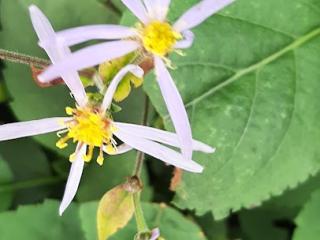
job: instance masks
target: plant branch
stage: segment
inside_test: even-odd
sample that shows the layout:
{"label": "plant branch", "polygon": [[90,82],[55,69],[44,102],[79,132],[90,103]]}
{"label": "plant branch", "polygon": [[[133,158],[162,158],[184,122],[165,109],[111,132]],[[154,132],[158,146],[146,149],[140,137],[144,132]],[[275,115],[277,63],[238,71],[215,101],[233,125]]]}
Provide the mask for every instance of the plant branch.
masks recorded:
{"label": "plant branch", "polygon": [[23,64],[31,66],[35,66],[43,68],[45,68],[51,64],[52,63],[48,60],[24,54],[18,53],[16,52],[3,49],[0,49],[0,59],[16,63]]}

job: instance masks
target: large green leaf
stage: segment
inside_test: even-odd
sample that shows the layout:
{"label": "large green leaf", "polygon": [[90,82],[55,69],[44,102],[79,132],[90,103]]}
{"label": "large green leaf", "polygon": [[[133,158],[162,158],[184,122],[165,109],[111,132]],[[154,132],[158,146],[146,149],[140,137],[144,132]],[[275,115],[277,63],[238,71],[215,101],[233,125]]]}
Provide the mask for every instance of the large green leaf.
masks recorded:
{"label": "large green leaf", "polygon": [[[185,174],[182,183],[178,189],[175,204],[181,208],[195,209],[199,215],[211,210],[217,219],[225,217],[232,211],[236,211],[243,207],[258,205],[272,196],[279,195],[287,188],[291,188],[306,180],[310,174],[316,173],[320,166],[320,149],[317,144],[320,139],[319,119],[320,115],[319,89],[320,85],[320,2],[316,0],[268,0],[238,0],[234,4],[205,22],[194,30],[195,42],[192,48],[186,51],[186,58],[172,54],[172,61],[178,68],[171,72],[186,105],[192,126],[194,138],[201,140],[217,148],[216,153],[211,155],[195,154],[194,158],[206,168],[202,174]],[[165,119],[166,127],[171,129],[171,124],[158,87],[154,79],[146,79],[144,87],[160,115]],[[175,0],[171,7],[173,19],[197,1],[192,0],[184,1]]]}
{"label": "large green leaf", "polygon": [[1,168],[0,175],[0,211],[6,210],[7,209],[11,206],[12,202],[13,195],[12,192],[5,192],[1,191],[1,187],[6,185],[12,182],[13,180],[13,174],[8,164],[3,160],[2,156],[0,156],[0,170]]}
{"label": "large green leaf", "polygon": [[42,204],[19,207],[16,211],[9,211],[0,214],[0,231],[2,239],[14,239],[37,240],[58,240],[77,239],[81,240],[85,239],[81,230],[80,226],[78,208],[76,205],[71,205],[61,218],[58,214],[59,202],[49,200],[51,201],[46,201]]}
{"label": "large green leaf", "polygon": [[[175,210],[167,206],[156,204],[145,203],[142,205],[147,223],[149,227],[154,228],[159,227],[161,232],[161,236],[166,239],[175,239],[202,240],[206,239],[198,226]],[[96,212],[98,204],[97,202],[93,202],[89,203],[81,204],[80,209],[80,216],[82,223],[83,230],[87,239],[88,240],[93,240],[97,239],[96,228]],[[109,239],[115,240],[133,239],[137,231],[135,222],[134,217],[125,228],[122,229]]]}
{"label": "large green leaf", "polygon": [[[37,5],[48,17],[56,30],[87,24],[112,23],[118,21],[118,16],[111,11],[96,0],[72,0],[68,1],[60,0],[56,1],[46,0],[2,0],[1,4],[0,13],[2,25],[2,30],[0,43],[0,47],[3,48],[37,56],[41,56],[47,58],[44,52],[37,45],[38,40],[32,26],[28,12],[28,6],[33,3]],[[4,71],[5,80],[13,100],[10,105],[18,119],[23,121],[27,120],[58,116],[65,116],[64,110],[66,106],[74,106],[74,102],[70,97],[70,95],[65,86],[60,86],[44,89],[37,86],[32,78],[30,69],[26,66],[22,66],[17,64],[7,64],[7,68]],[[48,134],[36,138],[50,148],[55,149],[55,143],[57,140],[56,134]],[[73,149],[68,149],[70,153]]]}
{"label": "large green leaf", "polygon": [[320,209],[320,190],[316,190],[312,195],[309,201],[307,202],[295,221],[297,225],[297,229],[295,230],[293,240],[312,240],[319,239],[320,231],[319,219]]}
{"label": "large green leaf", "polygon": [[[0,153],[8,164],[14,176],[14,182],[11,182],[11,191],[9,185],[6,186],[6,192],[14,192],[14,204],[31,203],[41,200],[46,197],[47,197],[50,192],[51,188],[42,184],[52,177],[52,175],[48,161],[46,156],[42,150],[36,142],[30,139],[20,139],[0,143]],[[26,182],[30,183],[26,187],[22,187]],[[16,184],[21,185],[18,189]],[[57,182],[54,179],[53,182]]]}

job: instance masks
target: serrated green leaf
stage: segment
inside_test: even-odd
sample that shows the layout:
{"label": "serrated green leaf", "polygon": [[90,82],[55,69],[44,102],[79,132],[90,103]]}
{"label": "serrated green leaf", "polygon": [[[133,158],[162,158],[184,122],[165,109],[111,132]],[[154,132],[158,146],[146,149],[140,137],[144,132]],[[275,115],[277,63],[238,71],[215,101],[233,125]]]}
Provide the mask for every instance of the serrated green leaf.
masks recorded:
{"label": "serrated green leaf", "polygon": [[[2,25],[2,37],[0,47],[31,55],[47,58],[43,50],[37,46],[38,40],[32,26],[27,7],[31,4],[36,4],[47,16],[56,30],[60,30],[66,28],[88,24],[111,23],[115,23],[119,17],[109,10],[96,0],[88,0],[84,1],[72,0],[68,1],[60,0],[56,1],[46,0],[2,0],[1,4],[0,13]],[[22,121],[58,116],[65,116],[64,110],[66,106],[74,106],[74,102],[71,98],[66,86],[63,85],[50,88],[42,88],[38,87],[32,78],[30,69],[26,66],[22,66],[18,64],[7,64],[4,73],[6,83],[13,100],[10,105],[18,119]],[[53,134],[47,134],[35,138],[48,147],[56,151],[55,144],[57,137]],[[67,155],[73,151],[70,147],[65,151],[58,151]]]}
{"label": "serrated green leaf", "polygon": [[294,233],[293,240],[314,240],[319,238],[320,232],[319,218],[320,210],[320,190],[316,190],[312,195],[310,199],[305,205],[301,212],[299,214],[295,221],[297,225],[297,227]]}
{"label": "serrated green leaf", "polygon": [[58,214],[59,202],[50,200],[47,200],[42,204],[19,207],[16,211],[11,211],[0,213],[0,230],[2,239],[13,239],[36,240],[44,240],[42,239],[51,240],[68,240],[72,239],[83,240],[85,239],[81,230],[80,225],[78,211],[78,207],[72,204],[61,218]]}
{"label": "serrated green leaf", "polygon": [[[154,228],[159,227],[161,232],[161,236],[167,240],[174,239],[202,240],[206,239],[200,229],[195,223],[190,220],[186,218],[180,213],[172,208],[162,205],[157,204],[143,203],[142,205],[147,223],[150,228]],[[80,209],[80,215],[83,229],[86,234],[87,240],[94,240],[98,238],[94,230],[96,227],[95,223],[96,211],[98,204],[97,202],[81,204]],[[133,218],[126,227],[118,232],[109,239],[111,240],[116,240],[133,239],[137,231],[134,218]]]}
{"label": "serrated green leaf", "polygon": [[13,174],[8,164],[3,160],[2,156],[0,156],[0,199],[0,212],[4,210],[6,210],[11,206],[13,198],[13,193],[11,192],[1,192],[1,186],[11,183],[13,180]]}
{"label": "serrated green leaf", "polygon": [[[238,0],[229,7],[212,17],[195,29],[195,41],[193,47],[185,51],[187,56],[183,57],[172,54],[172,62],[178,68],[171,72],[183,98],[187,108],[195,139],[201,140],[217,148],[216,153],[211,155],[195,154],[194,158],[206,168],[202,174],[185,173],[174,202],[180,208],[195,209],[199,215],[211,210],[216,218],[220,219],[227,216],[231,210],[236,211],[242,208],[257,205],[273,196],[279,195],[286,189],[306,180],[310,174],[315,174],[320,168],[320,151],[318,144],[320,137],[319,119],[320,115],[320,103],[318,99],[320,83],[320,17],[320,2],[315,0],[269,0]],[[166,128],[172,129],[159,89],[154,79],[146,79],[144,87],[156,109],[165,120]],[[196,2],[192,0],[184,1],[175,0],[170,8],[173,20]]]}

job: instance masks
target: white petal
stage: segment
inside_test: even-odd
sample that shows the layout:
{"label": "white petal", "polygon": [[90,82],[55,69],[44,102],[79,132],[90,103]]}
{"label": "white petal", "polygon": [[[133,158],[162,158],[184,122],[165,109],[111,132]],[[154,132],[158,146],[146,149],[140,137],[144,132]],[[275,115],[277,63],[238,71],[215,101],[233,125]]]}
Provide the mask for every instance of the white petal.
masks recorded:
{"label": "white petal", "polygon": [[70,46],[85,42],[90,40],[99,39],[107,39],[107,40],[127,38],[136,35],[136,31],[135,29],[119,25],[90,25],[88,26],[84,26],[68,29],[58,32],[57,31],[57,36],[62,39],[66,45]]}
{"label": "white petal", "polygon": [[[73,199],[76,194],[81,178],[84,166],[84,162],[83,158],[86,152],[86,145],[82,145],[79,150],[77,149],[76,155],[74,160],[71,166],[68,178],[65,189],[64,195],[61,203],[59,209],[59,211],[60,217],[68,206],[69,206]],[[77,147],[77,148],[79,147],[79,143]]]}
{"label": "white petal", "polygon": [[[177,134],[170,132],[150,127],[133,124],[117,122],[114,122],[114,124],[117,128],[121,128],[124,131],[128,132],[132,135],[133,135],[151,140],[176,147],[180,148],[180,143]],[[207,153],[212,153],[216,150],[208,145],[196,140],[192,140],[192,149],[195,151],[199,151]]]}
{"label": "white petal", "polygon": [[182,33],[182,34],[184,38],[184,39],[179,41],[176,43],[174,48],[177,49],[183,49],[191,47],[193,43],[194,39],[194,35],[191,31],[187,30]]}
{"label": "white petal", "polygon": [[128,65],[124,67],[116,74],[116,75],[111,82],[111,84],[109,85],[104,97],[103,102],[101,108],[104,111],[108,109],[112,101],[113,97],[118,85],[127,73],[130,72],[139,78],[142,78],[144,73],[143,69],[136,65]]}
{"label": "white petal", "polygon": [[222,9],[233,2],[235,0],[203,0],[194,6],[182,15],[177,21],[174,25],[174,29],[180,32],[190,29],[198,25],[204,21],[209,17]]}
{"label": "white petal", "polygon": [[191,128],[189,122],[187,113],[180,95],[170,75],[163,62],[159,57],[155,57],[155,71],[162,95],[167,107],[178,137],[180,142],[181,150],[183,154],[186,159],[192,159],[192,135]]}
{"label": "white petal", "polygon": [[137,49],[139,46],[138,42],[127,40],[114,41],[98,44],[88,47],[82,49],[78,51],[73,53],[68,57],[56,64],[50,66],[41,74],[37,77],[42,81],[49,81],[56,78],[60,77],[64,72],[76,71],[95,66],[104,62],[110,60],[123,56]]}
{"label": "white petal", "polygon": [[[37,34],[40,41],[39,42],[40,46],[45,50],[53,64],[59,62],[71,54],[70,49],[64,45],[62,41],[59,41],[56,34],[53,29],[49,21],[46,17],[41,11],[41,10],[34,5],[31,5],[29,8],[31,19],[35,30]],[[68,87],[74,96],[79,105],[81,106],[85,105],[87,100],[84,88],[79,77],[78,73],[74,71],[75,72],[69,72],[61,76]]]}
{"label": "white petal", "polygon": [[120,128],[118,128],[114,133],[120,140],[134,148],[149,155],[153,157],[161,160],[169,164],[185,170],[187,171],[199,173],[203,171],[203,167],[197,163],[191,160],[185,159],[183,155],[171,149],[160,144],[131,134]]}
{"label": "white petal", "polygon": [[146,24],[149,20],[146,10],[144,6],[141,1],[142,0],[121,0],[122,2],[142,23]]}
{"label": "white petal", "polygon": [[46,40],[50,39],[55,40],[56,35],[49,21],[46,17],[38,7],[34,5],[31,5],[29,8],[31,19],[33,26],[40,40]]}
{"label": "white petal", "polygon": [[106,146],[103,147],[103,151],[109,154],[110,155],[117,155],[125,153],[132,150],[133,148],[130,146],[124,143],[118,146],[117,147],[117,151],[114,153],[112,154],[107,152],[109,151],[106,150]]}
{"label": "white petal", "polygon": [[38,120],[29,121],[23,122],[11,123],[5,124],[0,126],[0,141],[14,139],[31,136],[43,134],[51,132],[59,131],[60,130],[66,128],[63,123],[66,121],[70,120],[70,118],[56,117],[58,118],[49,118]]}
{"label": "white petal", "polygon": [[160,21],[165,21],[169,7],[171,0],[144,0],[144,3],[146,7],[149,17]]}

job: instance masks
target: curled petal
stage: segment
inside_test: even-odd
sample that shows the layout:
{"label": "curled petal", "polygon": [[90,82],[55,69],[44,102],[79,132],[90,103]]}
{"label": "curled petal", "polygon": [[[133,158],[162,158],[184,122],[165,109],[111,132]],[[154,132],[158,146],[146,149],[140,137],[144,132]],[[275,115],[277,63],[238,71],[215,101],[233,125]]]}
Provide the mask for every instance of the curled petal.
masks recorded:
{"label": "curled petal", "polygon": [[118,85],[128,72],[130,72],[136,76],[136,77],[141,78],[143,77],[144,72],[139,66],[135,65],[128,65],[124,67],[116,74],[116,75],[111,82],[105,94],[101,108],[104,111],[108,109],[112,101],[113,97]]}
{"label": "curled petal", "polygon": [[145,24],[148,23],[149,19],[145,8],[141,1],[142,0],[121,0],[122,2],[141,22]]}
{"label": "curled petal", "polygon": [[170,75],[163,62],[159,57],[155,57],[155,71],[162,95],[167,107],[178,137],[180,142],[181,150],[184,156],[187,160],[192,158],[192,135],[187,113],[180,95]]}
{"label": "curled petal", "polygon": [[113,153],[108,152],[105,146],[103,147],[103,151],[109,154],[110,155],[117,155],[125,153],[133,149],[132,147],[124,143],[118,146],[117,147],[116,151],[117,152]]}
{"label": "curled petal", "polygon": [[[128,132],[132,135],[133,135],[151,140],[176,147],[180,148],[180,143],[177,134],[171,132],[165,131],[150,127],[132,124],[116,122],[114,122],[114,124],[117,128],[121,128],[124,131]],[[215,149],[199,141],[193,139],[192,144],[192,149],[195,151],[199,151],[207,153],[212,153],[216,150]]]}
{"label": "curled petal", "polygon": [[96,40],[103,39],[110,40],[115,39],[119,39],[131,37],[137,34],[135,29],[119,25],[90,25],[88,26],[83,26],[64,30],[56,33],[59,38],[63,39],[64,43],[69,46],[75,45],[81,43],[91,40],[98,39]]}
{"label": "curled petal", "polygon": [[38,76],[39,80],[45,82],[60,77],[64,72],[71,71],[76,71],[95,66],[106,61],[120,57],[129,53],[137,49],[139,46],[138,42],[127,40],[121,40],[119,41],[113,41],[94,45],[94,46],[87,47],[73,53],[68,57],[56,64],[49,66],[43,73]]}
{"label": "curled petal", "polygon": [[118,128],[114,133],[120,140],[132,147],[153,157],[161,160],[168,164],[172,165],[190,172],[200,173],[203,171],[203,167],[194,161],[185,159],[183,155],[171,149],[160,144],[131,134],[120,128]]}
{"label": "curled petal", "polygon": [[[84,145],[80,146],[80,144],[78,144],[77,149],[75,154],[76,154],[75,158],[71,166],[63,198],[59,208],[59,211],[60,217],[68,206],[69,206],[73,199],[76,194],[81,178],[84,166],[84,162],[83,158],[86,152],[86,145]],[[79,150],[78,148],[79,146],[81,148]]]}
{"label": "curled petal", "polygon": [[181,16],[176,22],[173,27],[176,31],[181,32],[192,28],[198,25],[204,21],[209,17],[222,9],[233,2],[235,0],[203,0],[197,4],[190,9]]}
{"label": "curled petal", "polygon": [[38,120],[29,121],[5,124],[0,126],[0,141],[7,140],[15,139],[25,137],[37,135],[58,131],[65,128],[64,122],[65,122],[71,119],[69,118],[62,118],[57,117],[59,118],[49,118]]}
{"label": "curled petal", "polygon": [[191,47],[193,43],[194,39],[194,35],[191,31],[187,30],[182,33],[184,39],[179,41],[176,43],[174,48],[177,49],[183,49]]}

